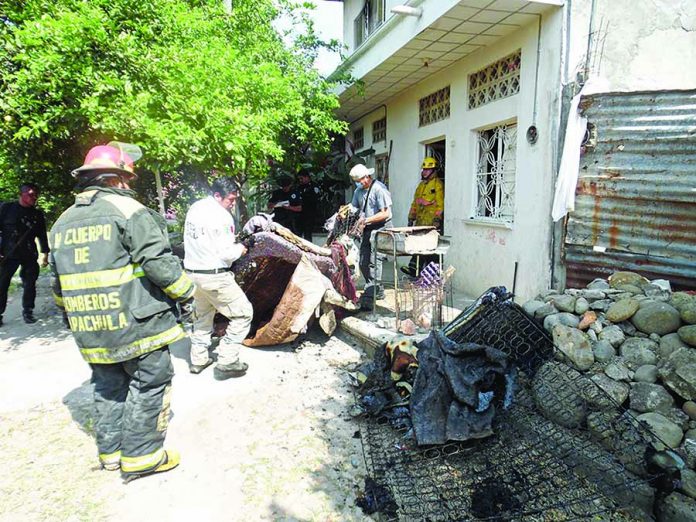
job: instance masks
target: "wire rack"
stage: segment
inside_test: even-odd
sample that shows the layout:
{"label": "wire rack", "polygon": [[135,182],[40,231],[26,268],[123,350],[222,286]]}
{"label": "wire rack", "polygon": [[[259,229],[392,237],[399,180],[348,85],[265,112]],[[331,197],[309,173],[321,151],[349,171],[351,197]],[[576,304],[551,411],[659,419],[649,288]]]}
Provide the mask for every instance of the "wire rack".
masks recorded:
{"label": "wire rack", "polygon": [[[416,325],[426,329],[436,328],[440,329],[450,322],[455,317],[455,310],[453,306],[453,294],[452,281],[450,277],[440,277],[438,271],[438,276],[426,282],[421,277],[417,279],[411,278],[403,278],[397,296],[399,300],[399,309],[405,317],[411,319]],[[440,270],[439,265],[432,263],[433,270]]]}
{"label": "wire rack", "polygon": [[[514,362],[519,374],[514,406],[497,414],[493,436],[484,439],[425,447],[417,447],[407,424],[388,413],[363,419],[361,430],[365,458],[371,480],[379,486],[370,498],[373,508],[390,520],[500,520],[559,521],[593,518],[600,520],[645,520],[652,511],[656,486],[663,483],[664,476],[651,468],[652,443],[659,443],[656,437],[592,381],[565,364],[545,330],[514,303],[503,287],[488,291],[444,329],[443,333],[456,342],[471,342],[492,346],[506,352]],[[586,408],[588,413],[582,420],[562,416],[564,411],[572,404]],[[590,415],[594,415],[594,430],[588,429]],[[389,385],[387,375],[378,385]],[[590,413],[594,404],[601,404],[600,408]],[[376,365],[382,364],[378,353]]]}

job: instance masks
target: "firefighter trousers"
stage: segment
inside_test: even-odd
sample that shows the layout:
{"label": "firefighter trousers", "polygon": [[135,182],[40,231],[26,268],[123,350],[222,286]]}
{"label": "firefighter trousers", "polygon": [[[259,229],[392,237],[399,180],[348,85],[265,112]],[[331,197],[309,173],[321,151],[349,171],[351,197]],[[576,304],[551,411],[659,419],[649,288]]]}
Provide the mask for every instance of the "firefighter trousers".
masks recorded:
{"label": "firefighter trousers", "polygon": [[164,458],[163,446],[170,413],[171,382],[174,374],[169,348],[165,347],[124,362],[109,364],[91,364],[96,414],[95,429],[100,461],[111,462],[120,460],[122,472],[139,472],[154,469]]}

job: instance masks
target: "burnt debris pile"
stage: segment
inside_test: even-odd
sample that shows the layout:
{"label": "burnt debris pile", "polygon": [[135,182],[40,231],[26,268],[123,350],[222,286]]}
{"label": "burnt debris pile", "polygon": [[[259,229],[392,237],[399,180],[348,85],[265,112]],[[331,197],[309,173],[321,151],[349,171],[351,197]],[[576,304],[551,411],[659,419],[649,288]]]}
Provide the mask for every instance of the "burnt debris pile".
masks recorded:
{"label": "burnt debris pile", "polygon": [[[503,287],[492,288],[446,327],[418,343],[396,338],[376,354],[372,370],[359,388],[358,401],[364,412],[361,431],[370,481],[365,497],[378,490],[381,499],[364,500],[391,520],[576,520],[603,514],[628,520],[645,520],[657,514],[665,521],[665,500],[677,494],[685,459],[630,410],[625,397],[614,394],[604,381],[577,369],[572,360],[555,345],[543,325],[517,306]],[[674,517],[683,508],[670,504]]]}

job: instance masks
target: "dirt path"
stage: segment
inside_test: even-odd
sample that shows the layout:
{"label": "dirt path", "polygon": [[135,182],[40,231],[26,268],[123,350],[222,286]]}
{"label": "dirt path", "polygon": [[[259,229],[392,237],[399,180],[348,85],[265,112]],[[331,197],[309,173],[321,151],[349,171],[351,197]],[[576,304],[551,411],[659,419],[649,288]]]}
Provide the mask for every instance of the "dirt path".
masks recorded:
{"label": "dirt path", "polygon": [[117,473],[98,470],[92,436],[90,371],[79,354],[68,331],[63,330],[57,310],[50,301],[47,280],[41,277],[36,314],[41,320],[35,325],[25,325],[18,317],[19,294],[12,296],[0,338],[0,520],[120,520],[171,520],[224,521],[283,520],[320,521],[369,520],[355,505],[356,488],[362,485],[365,471],[359,439],[353,438],[358,426],[347,413],[353,401],[345,369],[359,360],[363,352],[349,341],[312,332],[303,342],[271,350],[245,350],[242,357],[251,365],[248,375],[241,379],[216,382],[210,369],[197,376],[187,373],[187,345],[182,343],[172,348],[176,373],[173,390],[173,413],[166,445],[182,451],[182,464],[177,470],[123,485]]}

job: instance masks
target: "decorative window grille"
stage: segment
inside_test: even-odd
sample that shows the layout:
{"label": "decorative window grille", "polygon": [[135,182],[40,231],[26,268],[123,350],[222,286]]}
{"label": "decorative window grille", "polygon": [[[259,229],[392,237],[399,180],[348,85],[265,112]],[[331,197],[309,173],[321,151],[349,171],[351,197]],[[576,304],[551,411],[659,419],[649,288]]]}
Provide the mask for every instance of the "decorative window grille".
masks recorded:
{"label": "decorative window grille", "polygon": [[477,202],[475,218],[481,218],[509,224],[513,222],[514,208],[516,157],[517,123],[511,123],[484,130],[478,131],[478,162],[476,178],[477,192]]}
{"label": "decorative window grille", "polygon": [[356,151],[364,147],[364,127],[360,127],[353,132],[353,139],[354,147]]}
{"label": "decorative window grille", "polygon": [[448,86],[420,99],[419,104],[419,126],[424,126],[434,122],[448,118],[450,115],[450,86]]}
{"label": "decorative window grille", "polygon": [[385,15],[385,0],[366,0],[359,14],[354,21],[355,43],[356,48],[362,44],[372,33],[383,24]]}
{"label": "decorative window grille", "polygon": [[501,59],[481,70],[469,75],[469,82],[468,105],[470,109],[476,108],[493,101],[501,99],[517,94],[520,86],[521,49]]}
{"label": "decorative window grille", "polygon": [[372,131],[372,142],[375,143],[383,141],[386,141],[386,118],[382,118],[373,122]]}

